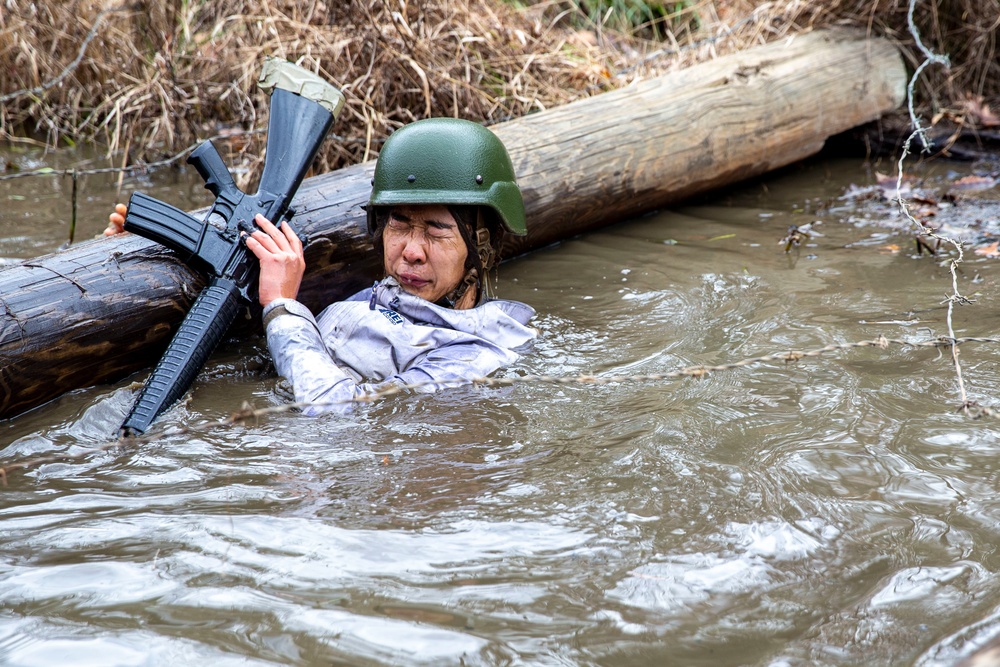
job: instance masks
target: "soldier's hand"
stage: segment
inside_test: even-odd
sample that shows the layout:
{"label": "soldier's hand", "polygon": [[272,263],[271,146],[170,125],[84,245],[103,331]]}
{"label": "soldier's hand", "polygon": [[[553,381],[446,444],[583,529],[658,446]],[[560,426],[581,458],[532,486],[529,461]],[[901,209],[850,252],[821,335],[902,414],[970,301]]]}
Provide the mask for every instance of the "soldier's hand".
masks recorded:
{"label": "soldier's hand", "polygon": [[103,236],[111,236],[123,233],[125,228],[123,228],[127,211],[127,205],[118,202],[115,207],[115,211],[110,214],[108,227],[103,232]]}

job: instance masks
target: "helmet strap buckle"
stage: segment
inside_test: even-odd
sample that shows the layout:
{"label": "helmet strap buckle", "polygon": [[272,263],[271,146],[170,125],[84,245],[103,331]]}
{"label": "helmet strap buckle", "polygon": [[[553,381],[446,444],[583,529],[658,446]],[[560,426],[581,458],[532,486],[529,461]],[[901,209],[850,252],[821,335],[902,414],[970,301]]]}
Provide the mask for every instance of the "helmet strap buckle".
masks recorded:
{"label": "helmet strap buckle", "polygon": [[475,233],[475,239],[476,251],[479,257],[481,265],[484,271],[488,271],[493,264],[495,257],[495,251],[490,241],[490,234],[488,229],[483,226],[479,226]]}

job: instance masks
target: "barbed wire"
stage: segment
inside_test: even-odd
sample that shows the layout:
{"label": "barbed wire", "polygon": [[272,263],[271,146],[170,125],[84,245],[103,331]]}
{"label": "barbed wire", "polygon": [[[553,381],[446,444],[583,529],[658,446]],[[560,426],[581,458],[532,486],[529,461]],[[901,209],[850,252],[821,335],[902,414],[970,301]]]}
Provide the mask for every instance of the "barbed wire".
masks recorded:
{"label": "barbed wire", "polygon": [[[315,407],[325,409],[372,402],[405,393],[432,390],[436,391],[469,387],[495,388],[526,384],[548,384],[594,386],[629,383],[704,378],[715,373],[735,370],[755,365],[781,361],[787,365],[806,359],[816,358],[834,352],[865,348],[886,350],[892,346],[909,347],[913,349],[951,347],[969,343],[1000,344],[999,337],[940,337],[917,341],[880,336],[874,339],[840,344],[832,344],[806,351],[792,350],[772,353],[724,364],[690,366],[666,372],[632,375],[587,375],[561,376],[534,374],[474,378],[449,382],[431,381],[408,384],[390,384],[376,391],[335,402],[299,403],[293,402],[260,409],[245,402],[241,409],[222,419],[168,428],[162,432],[133,437],[121,437],[98,446],[69,453],[58,453],[0,466],[0,486],[7,486],[7,474],[20,470],[28,470],[44,464],[74,461],[118,448],[138,446],[155,442],[163,438],[258,421],[264,417]],[[965,402],[958,409],[974,419],[1000,416],[993,408]]]}
{"label": "barbed wire", "polygon": [[221,133],[190,145],[174,155],[159,161],[148,163],[136,163],[122,167],[112,167],[88,169],[71,168],[60,170],[49,168],[45,168],[24,172],[0,175],[0,182],[19,178],[41,176],[71,176],[80,177],[89,175],[126,173],[124,174],[145,173],[174,164],[193,151],[205,141],[211,141],[263,134],[263,129]]}
{"label": "barbed wire", "polygon": [[[19,178],[45,176],[73,176],[80,177],[88,175],[148,173],[158,169],[170,166],[179,161],[206,141],[212,141],[238,138],[263,134],[267,131],[263,129],[253,129],[251,130],[229,131],[211,136],[193,143],[172,156],[158,161],[147,163],[140,162],[122,167],[109,167],[89,169],[70,168],[66,169],[43,168],[24,172],[18,172],[0,175],[0,182]],[[364,139],[345,137],[334,134],[328,134],[329,138],[345,143],[364,143]]]}
{"label": "barbed wire", "polygon": [[925,151],[930,149],[926,137],[925,130],[922,126],[915,112],[914,100],[915,96],[915,86],[924,69],[933,64],[940,64],[946,69],[950,69],[950,60],[948,56],[936,54],[926,47],[923,42],[914,20],[914,16],[916,5],[916,0],[909,0],[907,16],[908,29],[916,44],[925,59],[914,72],[907,86],[907,101],[910,118],[914,128],[914,133],[920,137]]}
{"label": "barbed wire", "polygon": [[[933,53],[924,45],[913,17],[915,12],[916,0],[909,0],[907,18],[908,28],[918,48],[925,57],[924,61],[916,68],[907,85],[907,107],[913,132],[909,135],[903,145],[900,157],[897,164],[896,202],[905,217],[917,230],[917,238],[926,236],[954,247],[959,255],[948,263],[953,292],[942,301],[947,304],[946,322],[949,336],[954,339],[955,334],[953,320],[955,304],[972,304],[973,300],[961,294],[958,284],[958,267],[964,260],[964,245],[961,240],[939,234],[915,218],[911,213],[902,192],[905,160],[909,157],[912,142],[916,137],[921,140],[923,152],[928,152],[930,148],[923,125],[915,110],[915,86],[924,69],[934,63],[950,69],[950,61],[948,57]],[[957,377],[959,393],[963,410],[967,412],[971,406],[967,398],[958,348],[953,345],[951,349],[953,363]]]}

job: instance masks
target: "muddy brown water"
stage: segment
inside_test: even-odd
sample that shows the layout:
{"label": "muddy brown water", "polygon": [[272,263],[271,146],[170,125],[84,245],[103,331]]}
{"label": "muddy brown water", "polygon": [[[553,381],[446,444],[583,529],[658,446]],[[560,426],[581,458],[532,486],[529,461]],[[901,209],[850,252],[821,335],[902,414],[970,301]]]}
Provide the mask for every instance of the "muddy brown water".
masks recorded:
{"label": "muddy brown water", "polygon": [[[628,381],[599,386],[529,384],[394,398],[339,416],[274,415],[249,425],[176,433],[172,428],[226,415],[246,401],[261,406],[288,401],[269,365],[261,339],[225,344],[201,375],[190,400],[162,417],[156,442],[13,472],[0,492],[0,663],[7,665],[421,665],[950,665],[1000,633],[1000,421],[957,414],[958,377],[949,356],[930,349],[851,350],[789,364],[774,361],[694,380]],[[870,166],[859,160],[829,159],[803,164],[684,206],[618,224],[503,265],[500,295],[532,303],[541,337],[506,374],[640,375],[877,337],[924,340],[947,333],[944,299],[952,285],[942,258],[918,257],[894,207],[880,198]],[[76,391],[38,410],[0,424],[0,464],[91,448],[117,429],[135,394],[124,383]],[[10,261],[56,250],[67,238],[69,178],[40,177],[0,182],[0,257]],[[116,194],[114,178],[90,176],[81,184],[79,239],[99,234],[111,204],[137,188],[189,209],[206,203],[195,174],[180,170],[124,179],[125,194]],[[958,336],[990,336],[1000,332],[997,261],[969,250],[959,273],[959,290],[976,301],[954,313]],[[962,374],[970,400],[996,407],[1000,345],[963,345]],[[983,190],[979,202],[937,207],[935,217],[984,246],[996,228],[995,190]],[[939,162],[914,172],[938,195],[970,168]],[[26,168],[64,165],[87,156],[29,150],[7,154]],[[787,255],[781,242],[789,226],[817,222],[818,234]]]}

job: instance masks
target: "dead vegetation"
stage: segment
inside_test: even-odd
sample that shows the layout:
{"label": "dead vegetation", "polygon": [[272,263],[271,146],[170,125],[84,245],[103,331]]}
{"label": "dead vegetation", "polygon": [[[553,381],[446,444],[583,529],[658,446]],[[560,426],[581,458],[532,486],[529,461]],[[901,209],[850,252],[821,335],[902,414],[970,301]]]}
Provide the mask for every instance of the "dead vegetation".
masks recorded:
{"label": "dead vegetation", "polygon": [[[605,12],[576,0],[535,0],[516,4],[499,0],[0,0],[0,139],[40,141],[55,147],[65,142],[97,141],[121,162],[146,161],[171,154],[207,136],[232,135],[229,148],[248,157],[259,154],[259,139],[244,132],[265,127],[266,101],[254,84],[264,55],[277,55],[317,71],[345,92],[348,101],[318,166],[322,171],[375,157],[384,137],[400,125],[426,116],[454,116],[493,123],[561,104],[724,53],[820,27],[848,24],[897,40],[913,68],[924,58],[909,30],[905,0],[782,0],[765,4],[736,0],[659,3],[660,20],[624,31],[609,0],[595,1]],[[995,54],[1000,0],[917,0],[914,20],[928,49],[950,56],[952,68],[929,68],[918,89],[920,106],[928,118],[947,116],[964,122],[996,120],[988,103],[1000,98],[1000,61]]]}

